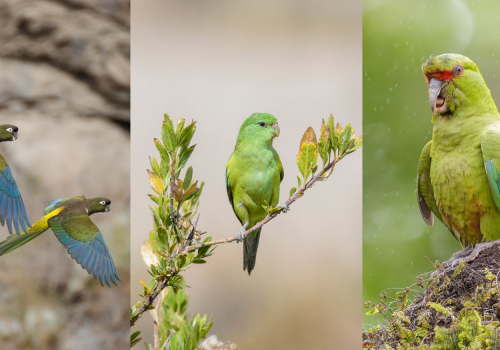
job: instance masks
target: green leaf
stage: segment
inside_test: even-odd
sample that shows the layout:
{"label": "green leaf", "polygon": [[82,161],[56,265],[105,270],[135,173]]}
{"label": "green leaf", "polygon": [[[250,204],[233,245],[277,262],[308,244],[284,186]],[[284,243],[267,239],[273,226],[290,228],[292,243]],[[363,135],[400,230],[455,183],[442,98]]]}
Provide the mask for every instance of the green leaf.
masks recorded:
{"label": "green leaf", "polygon": [[323,162],[323,169],[328,163],[331,146],[330,137],[330,130],[328,126],[326,125],[324,120],[322,120],[321,132],[320,137],[318,141],[318,150]]}
{"label": "green leaf", "polygon": [[291,196],[296,192],[297,188],[296,187],[292,187],[294,188],[291,188],[290,192],[289,197],[293,197]]}
{"label": "green leaf", "polygon": [[165,148],[158,139],[155,138],[154,141],[157,148],[159,152],[162,159],[163,160],[168,163],[170,163],[170,158]]}
{"label": "green leaf", "polygon": [[185,123],[185,121],[182,117],[181,120],[180,118],[176,127],[175,132],[177,140],[179,140],[179,136],[182,131],[183,131]]}
{"label": "green leaf", "polygon": [[152,201],[153,200],[158,206],[160,201],[158,196],[155,196],[151,194],[148,194],[148,195]]}
{"label": "green leaf", "polygon": [[179,147],[187,147],[191,141],[196,129],[195,126],[196,122],[192,122],[192,123],[182,130],[182,131],[177,137]]}
{"label": "green leaf", "polygon": [[193,262],[195,264],[203,264],[207,262],[203,259],[194,259]]}
{"label": "green leaf", "polygon": [[167,113],[164,113],[164,118],[165,122],[169,123],[172,127],[173,129],[173,124],[172,120]]}
{"label": "green leaf", "polygon": [[177,149],[177,142],[175,134],[173,127],[171,123],[165,122],[163,122],[162,127],[162,139],[166,149],[172,157],[173,158]]}
{"label": "green leaf", "polygon": [[130,346],[131,348],[137,344],[138,342],[142,340],[142,338],[138,338],[138,337],[141,332],[140,330],[137,331],[131,334],[130,339]]}
{"label": "green leaf", "polygon": [[186,149],[186,148],[181,149],[181,151],[179,157],[180,160],[178,164],[176,164],[176,169],[180,170],[184,168],[186,164],[194,150],[196,145],[194,145],[190,147]]}
{"label": "green leaf", "polygon": [[301,180],[299,176],[297,176],[298,182],[298,187],[296,188],[300,189],[302,185],[301,184]]}
{"label": "green leaf", "polygon": [[309,127],[304,134],[300,144],[300,148],[299,153],[297,156],[297,163],[299,170],[303,177],[304,181],[304,186],[307,181],[308,177],[312,174],[312,169],[316,166],[318,158],[317,145],[316,136],[313,129]]}
{"label": "green leaf", "polygon": [[185,176],[183,186],[184,184],[184,190],[188,190],[186,189],[191,185],[193,173],[193,168],[190,166],[187,171]]}

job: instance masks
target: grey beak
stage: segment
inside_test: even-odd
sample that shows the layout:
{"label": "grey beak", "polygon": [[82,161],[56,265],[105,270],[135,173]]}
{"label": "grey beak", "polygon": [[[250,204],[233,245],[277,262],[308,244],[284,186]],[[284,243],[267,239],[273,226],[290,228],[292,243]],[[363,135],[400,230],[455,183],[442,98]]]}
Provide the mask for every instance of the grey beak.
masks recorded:
{"label": "grey beak", "polygon": [[441,91],[442,87],[442,81],[440,81],[434,78],[431,78],[429,84],[429,100],[433,114],[436,114],[437,107],[436,106],[437,99]]}
{"label": "grey beak", "polygon": [[106,212],[108,212],[112,209],[110,209],[110,204],[109,204],[107,205],[106,206]]}
{"label": "grey beak", "polygon": [[14,140],[17,140],[18,136],[18,132],[13,132],[13,136]]}

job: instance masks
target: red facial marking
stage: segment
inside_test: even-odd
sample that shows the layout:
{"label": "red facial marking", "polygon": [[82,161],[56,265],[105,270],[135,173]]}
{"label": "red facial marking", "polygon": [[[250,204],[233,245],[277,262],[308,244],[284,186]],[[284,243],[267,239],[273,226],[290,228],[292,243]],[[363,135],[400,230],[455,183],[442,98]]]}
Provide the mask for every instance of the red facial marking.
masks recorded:
{"label": "red facial marking", "polygon": [[[435,71],[431,73],[427,74],[425,74],[425,79],[426,77],[427,84],[429,84],[430,79],[433,78],[440,81],[449,81],[456,77],[461,76],[463,75],[464,71],[463,66],[459,63],[457,63],[454,68],[453,70]],[[460,70],[456,69],[460,67]]]}
{"label": "red facial marking", "polygon": [[432,78],[434,78],[440,81],[449,81],[454,77],[453,72],[454,71],[435,71],[428,75]]}

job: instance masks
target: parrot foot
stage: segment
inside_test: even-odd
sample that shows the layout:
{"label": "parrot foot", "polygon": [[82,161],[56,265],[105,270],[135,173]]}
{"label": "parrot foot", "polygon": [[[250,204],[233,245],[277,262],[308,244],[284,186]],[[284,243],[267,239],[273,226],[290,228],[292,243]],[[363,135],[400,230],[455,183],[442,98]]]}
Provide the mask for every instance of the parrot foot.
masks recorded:
{"label": "parrot foot", "polygon": [[281,202],[279,203],[278,203],[276,207],[279,208],[281,208],[283,213],[285,213],[290,210],[291,210],[287,203],[285,202]]}
{"label": "parrot foot", "polygon": [[482,251],[486,250],[495,245],[500,245],[500,239],[495,241],[482,243],[476,245],[475,247],[469,246],[462,250],[452,255],[451,259],[443,264],[444,267],[451,267],[453,268],[463,263],[469,263],[475,260],[479,255]]}
{"label": "parrot foot", "polygon": [[248,226],[248,223],[245,223],[237,232],[237,243],[238,243],[242,242],[245,238],[245,233]]}

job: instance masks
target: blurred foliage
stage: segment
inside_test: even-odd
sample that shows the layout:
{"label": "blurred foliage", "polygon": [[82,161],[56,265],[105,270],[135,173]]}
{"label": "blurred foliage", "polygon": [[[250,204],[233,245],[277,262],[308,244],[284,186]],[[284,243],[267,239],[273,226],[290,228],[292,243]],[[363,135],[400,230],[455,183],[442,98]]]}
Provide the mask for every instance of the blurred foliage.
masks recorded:
{"label": "blurred foliage", "polygon": [[[199,204],[200,197],[204,183],[198,187],[198,181],[194,181],[192,167],[187,168],[182,178],[181,174],[195,148],[190,143],[196,130],[195,121],[186,126],[184,119],[180,119],[175,129],[169,116],[165,113],[162,128],[162,141],[153,139],[160,155],[160,163],[155,156],[150,160],[151,170],[147,170],[150,187],[156,193],[148,195],[156,205],[150,208],[153,215],[154,227],[148,239],[141,248],[143,259],[150,268],[149,273],[152,277],[149,283],[140,281],[144,289],[139,296],[143,299],[130,308],[131,326],[148,309],[151,313],[157,330],[155,339],[154,349],[163,348],[170,350],[195,350],[198,346],[216,349],[235,349],[235,345],[231,343],[224,344],[215,338],[206,339],[206,344],[199,343],[205,338],[213,323],[206,315],[197,315],[190,319],[186,315],[188,297],[185,292],[186,284],[181,273],[195,264],[205,264],[206,258],[212,255],[216,245],[192,247],[200,242],[202,233],[196,229],[198,219],[193,223]],[[318,181],[324,181],[330,176],[336,163],[362,146],[362,137],[356,137],[354,129],[348,123],[345,128],[338,124],[335,128],[332,114],[327,122],[323,120],[319,142],[313,129],[309,127],[304,134],[300,143],[297,165],[302,177],[298,177],[298,187],[290,189],[290,197],[295,194],[294,200],[301,197],[306,189]],[[141,341],[140,330],[130,335],[130,346],[134,346]],[[270,216],[283,209],[278,207],[274,208],[265,203],[264,207]],[[319,174],[315,175],[318,169],[317,163],[320,155],[323,161],[323,167]],[[203,242],[211,241],[212,237],[207,237]],[[151,349],[150,345],[146,344],[146,348]]]}
{"label": "blurred foliage", "polygon": [[[380,291],[392,287],[400,288],[412,284],[417,275],[433,269],[431,261],[449,259],[452,253],[460,249],[460,245],[439,221],[431,228],[426,226],[418,209],[415,183],[420,152],[431,137],[432,127],[427,85],[421,71],[421,65],[431,54],[458,53],[469,57],[477,64],[483,75],[497,104],[500,97],[500,88],[495,76],[500,71],[499,59],[500,37],[497,33],[500,26],[500,4],[496,1],[481,1],[449,0],[437,2],[428,0],[399,1],[393,0],[370,0],[363,3],[363,124],[366,141],[363,157],[363,300],[377,300]],[[365,315],[363,323],[376,324],[374,317]]]}

